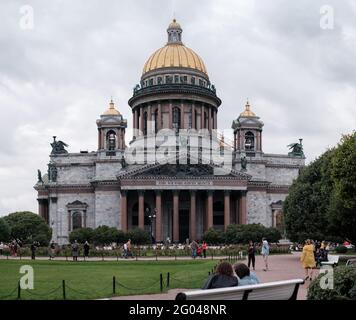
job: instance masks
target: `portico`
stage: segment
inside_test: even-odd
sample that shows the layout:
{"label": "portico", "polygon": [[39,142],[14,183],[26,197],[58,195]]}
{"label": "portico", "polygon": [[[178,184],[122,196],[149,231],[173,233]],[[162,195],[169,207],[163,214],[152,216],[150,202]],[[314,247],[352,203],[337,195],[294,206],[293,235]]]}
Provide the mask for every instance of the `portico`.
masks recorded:
{"label": "portico", "polygon": [[[173,165],[156,166],[156,167],[143,168],[140,172],[128,173],[119,177],[121,193],[121,229],[126,230],[134,228],[149,230],[149,219],[145,216],[145,212],[155,212],[156,217],[153,226],[153,236],[157,242],[163,241],[168,237],[175,242],[184,242],[186,238],[193,240],[200,239],[203,233],[210,228],[225,230],[230,223],[246,224],[246,195],[248,179],[248,175],[232,171],[230,175],[222,176],[210,175],[212,166],[208,165],[189,166],[195,168],[194,175],[192,171],[183,173],[180,169],[185,170],[185,166]],[[158,169],[161,174],[155,175]]]}

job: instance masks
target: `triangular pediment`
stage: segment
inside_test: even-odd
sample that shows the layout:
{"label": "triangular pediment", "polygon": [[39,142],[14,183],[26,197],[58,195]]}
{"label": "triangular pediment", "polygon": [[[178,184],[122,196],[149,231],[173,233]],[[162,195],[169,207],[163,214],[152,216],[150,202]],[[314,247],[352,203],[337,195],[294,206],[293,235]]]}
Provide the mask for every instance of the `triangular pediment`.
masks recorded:
{"label": "triangular pediment", "polygon": [[227,177],[234,177],[239,180],[250,180],[251,176],[245,173],[234,170],[228,166],[218,165],[213,163],[209,163],[188,157],[182,157],[175,161],[168,161],[165,163],[158,163],[136,166],[132,168],[128,167],[126,171],[119,174],[118,179],[126,178],[143,177],[141,178],[160,176],[158,177],[177,178],[181,179],[194,177],[201,178],[211,178],[224,176]]}

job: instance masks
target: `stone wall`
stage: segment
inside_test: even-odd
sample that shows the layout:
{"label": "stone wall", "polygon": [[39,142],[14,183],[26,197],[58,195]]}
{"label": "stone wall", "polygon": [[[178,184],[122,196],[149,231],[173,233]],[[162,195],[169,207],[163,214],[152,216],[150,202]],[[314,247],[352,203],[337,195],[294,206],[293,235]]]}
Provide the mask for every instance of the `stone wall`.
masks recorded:
{"label": "stone wall", "polygon": [[247,223],[249,224],[256,223],[260,223],[266,226],[270,226],[271,224],[270,217],[268,213],[267,202],[267,195],[265,191],[247,191]]}
{"label": "stone wall", "polygon": [[[95,224],[94,220],[95,214],[95,201],[94,194],[57,194],[57,204],[50,202],[50,225],[53,229],[53,234],[52,239],[60,244],[64,244],[68,243],[69,231],[68,223],[69,221],[69,214],[66,205],[73,202],[77,200],[85,203],[88,205],[86,213],[86,223],[87,227],[93,228]],[[54,225],[51,225],[52,217],[55,219]]]}
{"label": "stone wall", "polygon": [[117,227],[121,229],[121,213],[120,215],[121,202],[120,191],[101,191],[95,190],[95,227],[99,226],[104,225],[111,227]]}

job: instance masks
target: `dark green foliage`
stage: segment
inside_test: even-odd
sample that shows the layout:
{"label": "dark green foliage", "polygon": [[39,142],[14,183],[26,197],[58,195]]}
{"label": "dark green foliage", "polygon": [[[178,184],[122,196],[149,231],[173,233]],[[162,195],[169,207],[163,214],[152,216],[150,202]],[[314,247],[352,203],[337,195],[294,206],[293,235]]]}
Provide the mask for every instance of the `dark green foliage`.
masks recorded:
{"label": "dark green foliage", "polygon": [[356,220],[356,131],[355,133],[343,137],[340,143],[336,148],[327,151],[303,170],[290,189],[289,194],[284,203],[284,210],[285,222],[287,234],[291,241],[296,241],[301,242],[308,238],[332,241],[335,239],[341,240],[349,239],[352,243],[356,243],[356,234],[355,230]]}
{"label": "dark green foliage", "polygon": [[356,220],[356,131],[352,134],[343,136],[340,143],[336,149],[331,164],[331,172],[334,184],[334,190],[332,199],[330,221],[333,227],[333,230],[345,238],[350,240],[354,245],[356,242],[356,234],[355,230]]}
{"label": "dark green foliage", "polygon": [[151,244],[152,242],[152,240],[149,232],[147,231],[136,228],[134,229],[132,229],[127,232],[127,238],[131,239],[131,243],[137,245],[147,244]]}
{"label": "dark green foliage", "polygon": [[348,251],[347,247],[346,247],[342,245],[338,246],[335,248],[335,250],[336,252],[340,254],[348,253],[346,252]]}
{"label": "dark green foliage", "polygon": [[118,238],[119,234],[119,233],[118,229],[112,227],[104,226],[100,226],[93,231],[93,236],[92,241],[93,239],[94,244],[103,246],[105,245],[109,245],[116,242]]}
{"label": "dark green foliage", "polygon": [[69,240],[71,243],[75,241],[76,239],[78,242],[79,243],[85,243],[85,241],[92,242],[94,235],[94,230],[90,228],[81,228],[74,230],[70,233],[69,238]]}
{"label": "dark green foliage", "polygon": [[3,242],[8,242],[10,239],[11,230],[9,225],[8,224],[5,220],[4,218],[0,218],[0,241]]}
{"label": "dark green foliage", "polygon": [[321,278],[325,276],[325,274],[321,274],[313,281],[309,287],[308,291],[307,300],[343,300],[356,299],[356,266],[340,266],[333,269],[333,289],[326,289],[321,288],[320,283]]}
{"label": "dark green foliage", "polygon": [[269,242],[277,242],[281,239],[281,235],[279,231],[275,228],[267,228],[260,224],[255,224],[239,225],[233,224],[229,225],[225,233],[225,239],[227,244],[232,244],[247,243],[251,240],[254,242],[260,242],[264,236]]}
{"label": "dark green foliage", "polygon": [[329,226],[327,212],[330,202],[330,195],[332,192],[332,185],[330,172],[329,168],[333,151],[328,151],[319,158],[302,170],[300,175],[290,188],[289,194],[284,203],[284,214],[287,234],[291,241],[301,242],[308,238],[315,239],[326,239],[329,233],[328,226]]}
{"label": "dark green foliage", "polygon": [[11,238],[15,239],[19,239],[24,244],[29,244],[35,241],[40,243],[40,245],[47,246],[51,238],[52,231],[46,223],[45,220],[38,215],[34,213],[30,212],[16,212],[4,217],[4,219],[11,228]]}
{"label": "dark green foliage", "polygon": [[203,235],[203,239],[207,244],[212,245],[217,245],[221,244],[225,242],[224,235],[224,234],[222,231],[211,228],[212,229],[207,230]]}

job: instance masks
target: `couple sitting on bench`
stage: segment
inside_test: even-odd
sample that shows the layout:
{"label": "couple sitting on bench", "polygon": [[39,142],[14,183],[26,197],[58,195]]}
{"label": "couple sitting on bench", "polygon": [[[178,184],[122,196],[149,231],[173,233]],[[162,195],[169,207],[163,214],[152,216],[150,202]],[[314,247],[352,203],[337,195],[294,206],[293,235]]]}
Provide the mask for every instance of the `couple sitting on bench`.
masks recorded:
{"label": "couple sitting on bench", "polygon": [[203,289],[211,289],[231,287],[238,286],[250,285],[255,284],[259,284],[259,281],[255,273],[251,272],[249,268],[245,264],[241,263],[234,264],[233,266],[228,262],[223,262],[218,265],[214,274],[210,275],[205,284]]}

